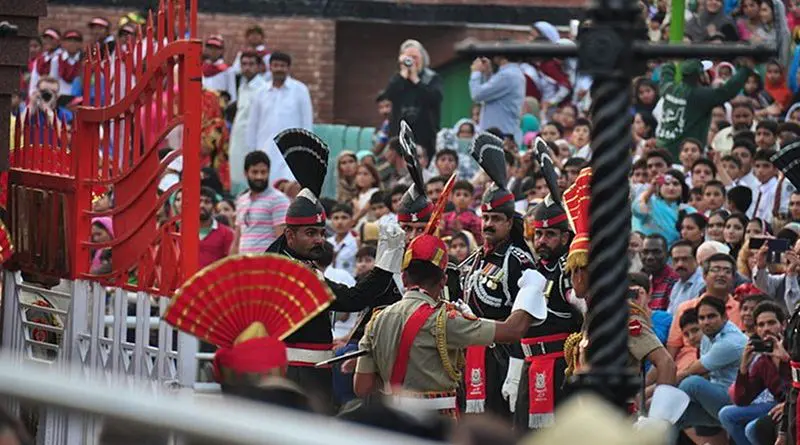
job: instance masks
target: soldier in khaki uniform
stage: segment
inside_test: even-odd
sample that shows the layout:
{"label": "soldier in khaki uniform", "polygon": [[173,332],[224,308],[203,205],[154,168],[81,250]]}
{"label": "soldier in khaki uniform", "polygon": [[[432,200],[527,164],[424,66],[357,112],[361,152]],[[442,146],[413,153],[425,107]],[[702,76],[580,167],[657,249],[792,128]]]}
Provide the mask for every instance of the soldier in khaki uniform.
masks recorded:
{"label": "soldier in khaki uniform", "polygon": [[543,292],[546,281],[537,271],[538,283],[528,288],[539,290],[519,294],[508,320],[501,322],[477,318],[469,312],[460,310],[464,306],[445,302],[440,299],[442,290],[446,285],[447,247],[441,239],[428,233],[414,239],[407,249],[403,264],[403,278],[406,289],[403,299],[374,315],[358,347],[368,354],[358,359],[354,381],[355,393],[362,398],[378,390],[388,395],[399,405],[414,409],[435,410],[452,417],[456,417],[456,390],[460,382],[464,358],[464,348],[470,345],[486,345],[518,341],[533,321],[546,318],[546,304]]}
{"label": "soldier in khaki uniform", "polygon": [[[589,215],[591,168],[585,168],[580,173],[575,183],[565,191],[564,196],[568,216],[576,235],[570,246],[567,262],[567,269],[571,274],[575,295],[580,299],[590,300],[589,290],[588,255],[590,245],[589,232]],[[629,299],[630,311],[628,327],[629,331],[628,342],[629,364],[636,372],[640,372],[642,362],[647,359],[656,367],[658,384],[674,385],[676,369],[672,359],[653,331],[648,310]],[[589,315],[583,325],[582,332],[571,335],[564,344],[565,356],[568,364],[567,375],[587,372],[589,368],[586,358],[586,350],[589,344],[587,330]]]}

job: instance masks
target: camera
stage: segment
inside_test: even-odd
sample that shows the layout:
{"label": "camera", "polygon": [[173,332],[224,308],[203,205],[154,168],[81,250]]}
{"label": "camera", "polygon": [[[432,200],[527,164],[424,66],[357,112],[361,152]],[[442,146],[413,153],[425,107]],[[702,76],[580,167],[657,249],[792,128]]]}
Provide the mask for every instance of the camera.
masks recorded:
{"label": "camera", "polygon": [[773,351],[774,346],[772,340],[763,340],[758,337],[754,336],[750,338],[750,343],[752,344],[754,352],[763,353],[769,353]]}
{"label": "camera", "polygon": [[53,91],[47,90],[42,90],[41,92],[40,90],[40,95],[41,99],[45,102],[49,102],[53,99],[54,95]]}
{"label": "camera", "polygon": [[408,68],[412,67],[414,64],[414,60],[410,57],[404,57],[402,61],[403,65]]}

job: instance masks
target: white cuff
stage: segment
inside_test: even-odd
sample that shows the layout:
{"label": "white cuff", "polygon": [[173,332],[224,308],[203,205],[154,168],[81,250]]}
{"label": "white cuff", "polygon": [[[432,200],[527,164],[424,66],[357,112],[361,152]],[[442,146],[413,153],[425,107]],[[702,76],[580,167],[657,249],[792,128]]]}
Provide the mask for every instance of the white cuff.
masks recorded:
{"label": "white cuff", "polygon": [[508,382],[519,382],[522,372],[524,361],[525,360],[511,357],[509,359],[509,366],[507,375],[506,380]]}
{"label": "white cuff", "polygon": [[520,289],[512,307],[512,312],[518,310],[522,310],[526,312],[536,319],[541,320],[545,320],[547,316],[547,305],[544,290],[547,280],[538,271],[531,269],[526,269],[523,273],[518,283]]}

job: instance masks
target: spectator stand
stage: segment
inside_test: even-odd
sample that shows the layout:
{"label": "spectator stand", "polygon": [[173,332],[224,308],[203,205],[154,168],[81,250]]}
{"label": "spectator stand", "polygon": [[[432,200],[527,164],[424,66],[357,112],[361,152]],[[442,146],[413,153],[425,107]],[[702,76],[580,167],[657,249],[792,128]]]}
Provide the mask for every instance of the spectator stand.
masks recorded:
{"label": "spectator stand", "polygon": [[328,169],[322,191],[322,196],[332,197],[336,197],[336,183],[338,179],[335,160],[343,150],[349,150],[357,153],[358,152],[364,150],[372,151],[374,143],[372,139],[376,128],[370,127],[361,127],[332,124],[314,124],[314,133],[324,141],[330,147],[330,152]]}
{"label": "spectator stand", "polygon": [[[3,346],[19,360],[45,363],[64,372],[77,364],[81,374],[128,385],[143,379],[154,392],[175,381],[188,388],[195,384],[197,339],[176,332],[159,319],[175,289],[197,270],[199,213],[201,94],[201,42],[196,39],[196,0],[192,0],[187,15],[182,2],[162,2],[154,18],[153,14],[127,47],[120,45],[110,55],[108,48],[90,47],[84,68],[83,101],[77,111],[72,129],[60,121],[30,115],[18,120],[10,160],[7,204],[10,231],[17,251],[4,272],[3,315]],[[49,408],[39,412],[39,444],[93,444],[95,419],[71,415]],[[183,164],[181,181],[159,194],[158,183],[172,162],[180,157]],[[93,218],[107,217],[113,227],[112,240],[100,243],[91,242]],[[159,224],[158,212],[179,190],[183,194],[180,211]],[[159,161],[158,151],[172,131],[181,133],[183,144]],[[111,252],[110,266],[100,273],[89,268],[96,251],[105,249]],[[93,208],[93,194],[113,193],[114,206],[103,210]],[[13,399],[7,404],[13,413],[19,413],[19,404]]]}

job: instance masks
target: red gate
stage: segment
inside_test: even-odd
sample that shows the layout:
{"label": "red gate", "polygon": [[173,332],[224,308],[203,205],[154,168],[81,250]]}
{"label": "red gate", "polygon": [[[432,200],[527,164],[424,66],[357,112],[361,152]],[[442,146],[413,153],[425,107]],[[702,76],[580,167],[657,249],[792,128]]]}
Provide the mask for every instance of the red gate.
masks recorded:
{"label": "red gate", "polygon": [[[197,270],[198,251],[200,162],[199,157],[201,114],[201,42],[196,39],[196,0],[192,0],[187,12],[182,1],[161,1],[155,20],[151,13],[145,26],[129,42],[121,41],[111,54],[107,48],[90,48],[84,61],[83,100],[75,115],[72,129],[60,120],[38,112],[28,113],[17,121],[10,162],[8,203],[10,226],[17,250],[12,267],[53,277],[89,279],[116,286],[166,296]],[[112,217],[114,240],[104,243],[92,243],[91,238],[92,218],[104,216]],[[111,272],[99,276],[89,273],[93,253],[99,249],[111,249]],[[157,188],[162,176],[179,156],[182,160],[181,180],[161,193]],[[159,210],[179,193],[183,193],[180,213],[163,221],[156,220]],[[115,204],[111,209],[100,211],[93,210],[92,196],[110,190]],[[172,131],[172,139],[183,140],[168,156],[159,160],[159,155]]]}

